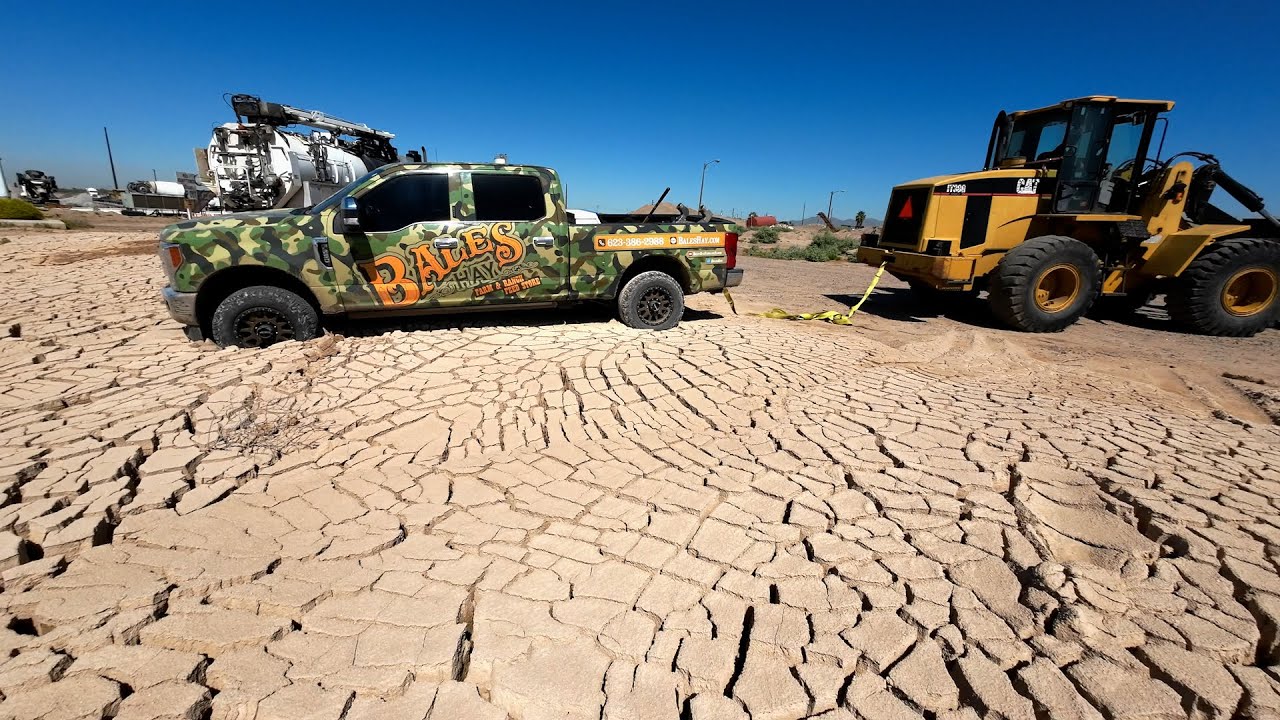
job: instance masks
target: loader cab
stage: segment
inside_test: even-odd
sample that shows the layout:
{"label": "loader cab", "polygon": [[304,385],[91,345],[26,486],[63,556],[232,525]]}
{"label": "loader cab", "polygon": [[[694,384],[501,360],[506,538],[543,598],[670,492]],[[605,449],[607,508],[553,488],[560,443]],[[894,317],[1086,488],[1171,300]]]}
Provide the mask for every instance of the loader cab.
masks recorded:
{"label": "loader cab", "polygon": [[1142,179],[1157,118],[1174,106],[1169,101],[1125,100],[1107,96],[1092,96],[1067,101],[1050,107],[1000,114],[997,118],[988,149],[986,169],[1027,169],[1050,181],[1042,185],[1054,188],[1048,212],[1054,214],[1130,214],[1140,204],[1144,189]]}

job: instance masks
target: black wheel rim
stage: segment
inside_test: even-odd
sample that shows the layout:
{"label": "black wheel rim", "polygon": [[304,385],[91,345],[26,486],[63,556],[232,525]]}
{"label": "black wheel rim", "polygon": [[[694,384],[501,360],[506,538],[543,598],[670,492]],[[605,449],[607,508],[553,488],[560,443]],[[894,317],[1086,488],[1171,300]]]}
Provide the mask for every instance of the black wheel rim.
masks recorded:
{"label": "black wheel rim", "polygon": [[671,315],[674,304],[671,295],[663,289],[654,287],[648,290],[642,295],[637,304],[637,316],[648,325],[657,325],[666,321]]}
{"label": "black wheel rim", "polygon": [[235,331],[239,346],[255,348],[265,347],[282,341],[294,339],[296,334],[293,325],[283,313],[271,308],[258,307],[247,309],[238,315],[235,322]]}

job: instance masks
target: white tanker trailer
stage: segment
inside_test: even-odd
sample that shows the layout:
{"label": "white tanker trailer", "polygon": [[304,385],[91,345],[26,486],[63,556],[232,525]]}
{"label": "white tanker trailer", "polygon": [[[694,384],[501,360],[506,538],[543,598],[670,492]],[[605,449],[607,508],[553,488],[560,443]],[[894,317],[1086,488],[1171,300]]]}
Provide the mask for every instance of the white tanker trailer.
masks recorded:
{"label": "white tanker trailer", "polygon": [[143,194],[157,195],[171,197],[184,197],[188,194],[186,187],[181,183],[174,181],[143,180],[128,183],[126,187],[129,192]]}
{"label": "white tanker trailer", "polygon": [[[289,207],[303,207],[316,204],[366,172],[401,159],[390,142],[394,134],[316,112],[263,101],[251,95],[233,95],[230,101],[238,122],[216,126],[207,153],[210,175],[222,208],[232,210],[250,210]],[[290,124],[314,128],[307,134],[281,128]],[[421,161],[418,152],[408,152],[408,160]]]}

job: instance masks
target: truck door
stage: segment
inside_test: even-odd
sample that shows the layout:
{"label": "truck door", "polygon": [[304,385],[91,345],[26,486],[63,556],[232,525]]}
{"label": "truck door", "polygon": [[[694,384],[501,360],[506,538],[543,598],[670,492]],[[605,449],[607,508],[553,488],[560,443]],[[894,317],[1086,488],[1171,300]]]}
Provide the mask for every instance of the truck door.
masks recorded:
{"label": "truck door", "polygon": [[350,258],[334,257],[355,269],[346,277],[338,277],[343,293],[343,305],[348,312],[400,309],[449,304],[449,292],[439,292],[441,283],[437,273],[444,276],[442,256],[458,246],[457,231],[465,225],[459,215],[467,212],[464,206],[451,204],[451,196],[457,196],[462,178],[443,171],[411,171],[395,175],[352,194],[358,205],[359,231],[342,234],[344,243],[350,254]]}
{"label": "truck door", "polygon": [[459,282],[451,287],[458,295],[456,301],[484,304],[550,301],[566,298],[568,291],[569,250],[568,221],[557,179],[551,172],[537,168],[512,167],[488,170],[475,169],[463,175],[464,190],[475,200],[472,221],[459,232],[459,252],[466,258],[458,272]]}

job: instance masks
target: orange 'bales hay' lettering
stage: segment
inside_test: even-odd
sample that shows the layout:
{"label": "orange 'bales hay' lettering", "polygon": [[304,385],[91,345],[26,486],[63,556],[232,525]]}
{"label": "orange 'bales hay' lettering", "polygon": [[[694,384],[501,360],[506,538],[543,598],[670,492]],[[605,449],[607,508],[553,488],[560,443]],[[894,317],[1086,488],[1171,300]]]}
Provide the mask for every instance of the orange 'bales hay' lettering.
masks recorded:
{"label": "orange 'bales hay' lettering", "polygon": [[437,285],[468,261],[492,255],[500,268],[517,263],[525,256],[525,242],[514,233],[514,222],[497,222],[467,228],[457,233],[459,245],[456,249],[443,248],[436,250],[433,241],[417,244],[407,249],[417,275],[416,279],[409,278],[403,257],[397,253],[389,252],[362,266],[382,304],[397,307],[415,304],[435,290]]}

